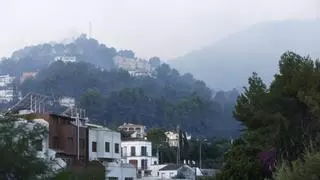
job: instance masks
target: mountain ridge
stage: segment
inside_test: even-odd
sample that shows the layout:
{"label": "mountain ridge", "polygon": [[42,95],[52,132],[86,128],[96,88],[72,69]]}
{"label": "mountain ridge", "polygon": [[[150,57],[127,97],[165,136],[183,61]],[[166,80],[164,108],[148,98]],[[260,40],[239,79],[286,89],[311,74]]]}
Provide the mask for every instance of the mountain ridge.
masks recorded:
{"label": "mountain ridge", "polygon": [[320,20],[312,20],[308,21],[276,21],[253,25],[245,30],[233,34],[199,50],[195,50],[190,53],[166,62],[183,73],[190,72],[198,79],[204,80],[210,87],[216,87],[224,90],[246,85],[247,79],[252,72],[256,72],[269,83],[277,69],[277,62],[280,58],[281,54],[287,51],[294,51],[303,55],[310,55],[314,57],[320,57],[320,50],[316,48],[320,46],[320,37],[315,36],[320,30]]}

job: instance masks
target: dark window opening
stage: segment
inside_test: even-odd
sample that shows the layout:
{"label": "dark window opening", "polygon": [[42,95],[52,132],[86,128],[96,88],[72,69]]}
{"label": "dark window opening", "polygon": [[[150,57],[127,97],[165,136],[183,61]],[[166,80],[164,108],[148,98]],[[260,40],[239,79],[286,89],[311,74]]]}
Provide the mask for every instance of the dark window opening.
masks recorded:
{"label": "dark window opening", "polygon": [[97,142],[92,142],[92,152],[97,152]]}
{"label": "dark window opening", "polygon": [[110,152],[110,143],[109,142],[105,142],[105,152]]}
{"label": "dark window opening", "polygon": [[115,153],[119,153],[120,151],[120,147],[118,143],[115,143]]}
{"label": "dark window opening", "polygon": [[135,156],[136,154],[136,150],[134,146],[131,146],[131,156]]}
{"label": "dark window opening", "polygon": [[143,170],[147,169],[147,159],[142,159],[141,162],[141,167]]}
{"label": "dark window opening", "polygon": [[147,156],[147,147],[145,146],[141,146],[141,156]]}

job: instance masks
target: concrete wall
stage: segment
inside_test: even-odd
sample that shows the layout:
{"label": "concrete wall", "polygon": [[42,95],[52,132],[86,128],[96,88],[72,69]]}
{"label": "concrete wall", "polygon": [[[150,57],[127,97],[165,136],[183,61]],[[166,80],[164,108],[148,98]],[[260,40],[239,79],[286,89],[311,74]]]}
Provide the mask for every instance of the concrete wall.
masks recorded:
{"label": "concrete wall", "polygon": [[136,180],[137,179],[136,172],[136,168],[134,166],[126,164],[112,163],[108,163],[107,167],[106,168],[106,179],[108,179],[110,177],[115,177],[119,179],[117,180],[125,180],[125,178],[132,178],[132,180]]}
{"label": "concrete wall", "polygon": [[[121,137],[120,133],[113,131],[110,130],[106,128],[89,128],[89,138],[88,142],[89,152],[89,161],[96,160],[99,158],[119,159],[120,161],[121,157]],[[97,149],[96,147],[97,152],[93,152],[92,149],[92,142],[96,142],[97,144]],[[105,151],[105,142],[109,142],[109,152]],[[117,143],[119,146],[119,153],[115,153],[115,147]]]}

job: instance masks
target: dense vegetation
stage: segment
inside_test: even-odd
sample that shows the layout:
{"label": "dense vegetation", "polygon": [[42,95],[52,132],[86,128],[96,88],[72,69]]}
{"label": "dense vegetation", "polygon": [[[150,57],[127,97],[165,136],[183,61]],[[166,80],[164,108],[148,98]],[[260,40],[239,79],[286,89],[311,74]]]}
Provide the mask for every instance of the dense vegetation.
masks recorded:
{"label": "dense vegetation", "polygon": [[[36,92],[50,96],[57,99],[63,96],[76,97],[77,105],[86,109],[91,120],[97,123],[108,125],[110,127],[117,126],[124,122],[128,122],[144,124],[149,127],[175,128],[180,124],[183,129],[194,135],[217,136],[234,136],[239,134],[239,126],[232,117],[232,112],[238,92],[235,90],[228,92],[218,92],[213,96],[212,90],[208,88],[204,82],[194,79],[191,74],[180,74],[177,70],[170,68],[167,64],[163,64],[153,73],[153,77],[131,77],[127,71],[115,68],[113,62],[113,57],[119,55],[131,58],[136,59],[134,52],[130,50],[117,50],[113,48],[109,48],[95,40],[83,35],[71,42],[66,44],[55,43],[32,46],[17,51],[13,53],[12,57],[3,60],[0,64],[0,74],[9,74],[18,77],[24,72],[37,71],[37,75],[34,79],[25,81],[19,88],[23,95],[29,92]],[[58,61],[54,63],[54,58],[58,56],[74,56],[78,59],[76,63],[65,63]],[[149,60],[151,64],[159,64],[160,60],[158,57],[153,57]]]}
{"label": "dense vegetation", "polygon": [[[276,165],[286,164],[287,168],[280,168],[277,172],[276,179],[296,179],[299,177],[318,177],[316,172],[312,169],[319,168],[317,158],[313,159],[312,161],[304,156],[305,149],[309,149],[311,145],[315,151],[319,151],[319,121],[320,103],[319,99],[320,75],[320,62],[312,60],[310,57],[303,57],[291,52],[287,52],[281,56],[279,64],[279,72],[269,87],[261,80],[255,72],[249,79],[249,87],[245,91],[238,99],[235,107],[234,116],[245,126],[244,133],[233,145],[229,151],[225,154],[225,165],[222,172],[217,179],[221,179],[230,180],[235,179],[239,180],[272,178],[272,172],[276,171]],[[306,168],[300,169],[302,162],[306,163]],[[287,172],[293,178],[283,178]],[[309,157],[318,156],[315,154]]]}
{"label": "dense vegetation", "polygon": [[[55,62],[48,67],[41,70],[38,74],[35,79],[26,81],[21,87],[23,94],[31,91],[53,96],[56,98],[63,96],[71,96],[77,99],[78,105],[86,109],[91,119],[112,127],[125,122],[144,124],[149,127],[155,127],[174,128],[180,124],[183,129],[191,133],[205,135],[234,135],[222,128],[224,124],[232,124],[232,119],[231,115],[225,115],[225,112],[231,114],[233,104],[222,104],[212,100],[212,91],[201,81],[195,80],[191,74],[180,75],[175,69],[171,69],[168,65],[162,64],[157,70],[154,77],[131,77],[126,70],[117,70],[105,71],[91,64],[82,62],[78,63],[71,63]],[[212,129],[221,130],[215,133]],[[220,105],[225,105],[228,107],[223,107]]]}
{"label": "dense vegetation", "polygon": [[[201,166],[204,168],[210,168],[221,169],[223,162],[223,156],[224,154],[230,146],[230,141],[222,139],[217,139],[213,138],[207,139],[198,139],[192,138],[191,140],[187,140],[185,131],[180,131],[180,141],[179,145],[180,149],[180,163],[186,162],[187,163],[194,162],[196,166],[200,166],[199,162],[200,156],[200,149],[201,151],[201,156],[202,162]],[[159,161],[161,164],[168,163],[177,163],[177,154],[178,152],[176,147],[170,147],[167,141],[166,143],[165,129],[157,128],[153,128],[148,132],[147,137],[153,144],[153,155],[157,155],[159,152]]]}
{"label": "dense vegetation", "polygon": [[51,165],[53,161],[46,159],[38,158],[36,148],[37,141],[43,136],[47,134],[47,129],[42,126],[36,123],[31,129],[29,124],[26,122],[15,123],[17,119],[6,117],[0,117],[0,152],[1,156],[0,167],[0,179],[32,180],[36,179],[40,176],[44,178],[52,173]]}
{"label": "dense vegetation", "polygon": [[65,44],[59,43],[49,43],[41,44],[33,46],[26,47],[20,50],[15,51],[10,58],[4,58],[0,65],[0,70],[1,74],[8,74],[16,76],[20,76],[24,72],[33,72],[37,71],[42,68],[47,67],[49,63],[53,62],[55,57],[60,56],[72,56],[76,57],[77,61],[88,62],[99,66],[106,69],[110,69],[114,67],[112,58],[117,55],[128,56],[134,56],[133,52],[129,50],[122,50],[118,51],[114,48],[107,48],[104,44],[100,44],[97,40],[91,38],[87,38],[86,35],[82,35],[73,41],[69,43]]}

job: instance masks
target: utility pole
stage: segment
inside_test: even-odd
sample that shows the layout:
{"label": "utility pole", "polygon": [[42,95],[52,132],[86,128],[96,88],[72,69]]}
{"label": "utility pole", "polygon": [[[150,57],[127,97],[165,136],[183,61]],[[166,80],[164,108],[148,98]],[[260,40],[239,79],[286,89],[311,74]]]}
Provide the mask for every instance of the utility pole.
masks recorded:
{"label": "utility pole", "polygon": [[199,156],[199,166],[201,170],[202,168],[202,142],[200,139],[200,143]]}
{"label": "utility pole", "polygon": [[80,127],[79,129],[80,126],[79,113],[76,114],[77,129],[77,158],[79,161],[80,157],[79,159],[80,155],[79,148],[80,150],[79,145],[80,140],[79,137],[79,133],[80,135],[79,131]]}
{"label": "utility pole", "polygon": [[178,137],[177,152],[177,164],[181,163],[180,162],[180,128],[178,124],[177,129]]}

